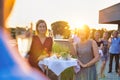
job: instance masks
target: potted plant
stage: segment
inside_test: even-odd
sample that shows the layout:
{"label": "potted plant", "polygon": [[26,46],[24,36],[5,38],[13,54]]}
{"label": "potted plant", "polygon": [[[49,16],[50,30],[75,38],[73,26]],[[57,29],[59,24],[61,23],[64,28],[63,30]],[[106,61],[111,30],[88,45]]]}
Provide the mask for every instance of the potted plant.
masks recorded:
{"label": "potted plant", "polygon": [[[51,52],[55,53],[55,54],[60,56],[64,58],[62,59],[67,59],[69,55],[69,50],[70,52],[69,46],[67,46],[54,42],[52,50],[54,50]],[[74,72],[73,67],[71,67],[62,72],[61,76],[61,80],[73,80],[74,76]]]}

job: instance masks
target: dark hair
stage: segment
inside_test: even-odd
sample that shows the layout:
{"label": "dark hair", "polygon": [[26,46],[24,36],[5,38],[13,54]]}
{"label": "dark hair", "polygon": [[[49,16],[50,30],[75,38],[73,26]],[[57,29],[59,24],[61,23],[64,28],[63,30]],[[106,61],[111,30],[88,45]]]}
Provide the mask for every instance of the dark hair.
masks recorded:
{"label": "dark hair", "polygon": [[120,32],[116,30],[115,29],[112,33],[112,35],[116,32],[118,34]]}
{"label": "dark hair", "polygon": [[45,21],[43,20],[38,20],[36,24],[36,30],[38,34],[38,26],[40,23],[44,23],[47,30],[47,25]]}

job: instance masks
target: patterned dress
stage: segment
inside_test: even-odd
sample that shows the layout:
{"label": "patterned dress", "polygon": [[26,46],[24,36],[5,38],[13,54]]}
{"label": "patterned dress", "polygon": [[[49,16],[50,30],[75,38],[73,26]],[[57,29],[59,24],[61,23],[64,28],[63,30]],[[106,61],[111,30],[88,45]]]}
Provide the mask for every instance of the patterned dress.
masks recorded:
{"label": "patterned dress", "polygon": [[108,52],[109,50],[108,45],[108,41],[104,40],[102,40],[103,44],[103,49],[102,47],[103,55],[101,58],[102,61],[107,61],[108,57]]}
{"label": "patterned dress", "polygon": [[[76,45],[77,55],[78,59],[83,63],[85,64],[92,60],[94,57],[92,47],[92,42],[93,41],[89,40],[85,43],[79,43]],[[76,78],[75,76],[76,79],[74,80],[96,80],[97,78],[97,74],[95,64],[91,66],[86,68],[81,68],[79,72],[77,73],[76,74]]]}
{"label": "patterned dress", "polygon": [[44,52],[42,51],[46,51],[47,55],[48,53],[49,55],[52,50],[52,47],[53,41],[51,37],[47,37],[44,42],[43,45],[41,42],[38,36],[33,36],[33,38],[31,48],[28,54],[29,54],[28,60],[31,66],[36,68],[39,69],[40,69],[38,65],[38,57],[42,55],[46,55],[42,53]]}

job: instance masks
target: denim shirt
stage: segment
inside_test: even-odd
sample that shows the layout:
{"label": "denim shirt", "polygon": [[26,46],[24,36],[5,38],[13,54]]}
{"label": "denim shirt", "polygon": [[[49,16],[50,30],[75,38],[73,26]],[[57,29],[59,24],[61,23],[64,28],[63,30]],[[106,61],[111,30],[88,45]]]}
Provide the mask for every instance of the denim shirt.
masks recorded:
{"label": "denim shirt", "polygon": [[111,43],[109,50],[109,53],[112,54],[120,54],[120,38],[118,37],[116,38],[112,38]]}

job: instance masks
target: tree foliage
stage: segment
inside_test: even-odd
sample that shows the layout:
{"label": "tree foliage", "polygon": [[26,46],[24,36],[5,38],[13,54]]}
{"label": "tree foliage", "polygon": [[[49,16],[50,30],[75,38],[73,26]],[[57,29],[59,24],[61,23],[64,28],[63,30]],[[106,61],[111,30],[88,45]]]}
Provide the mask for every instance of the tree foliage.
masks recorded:
{"label": "tree foliage", "polygon": [[68,23],[69,22],[63,21],[57,21],[53,23],[52,22],[51,27],[53,31],[53,34],[54,36],[59,34],[59,35],[63,36],[64,40],[65,39],[69,38],[70,34],[70,28],[69,30],[70,27]]}

